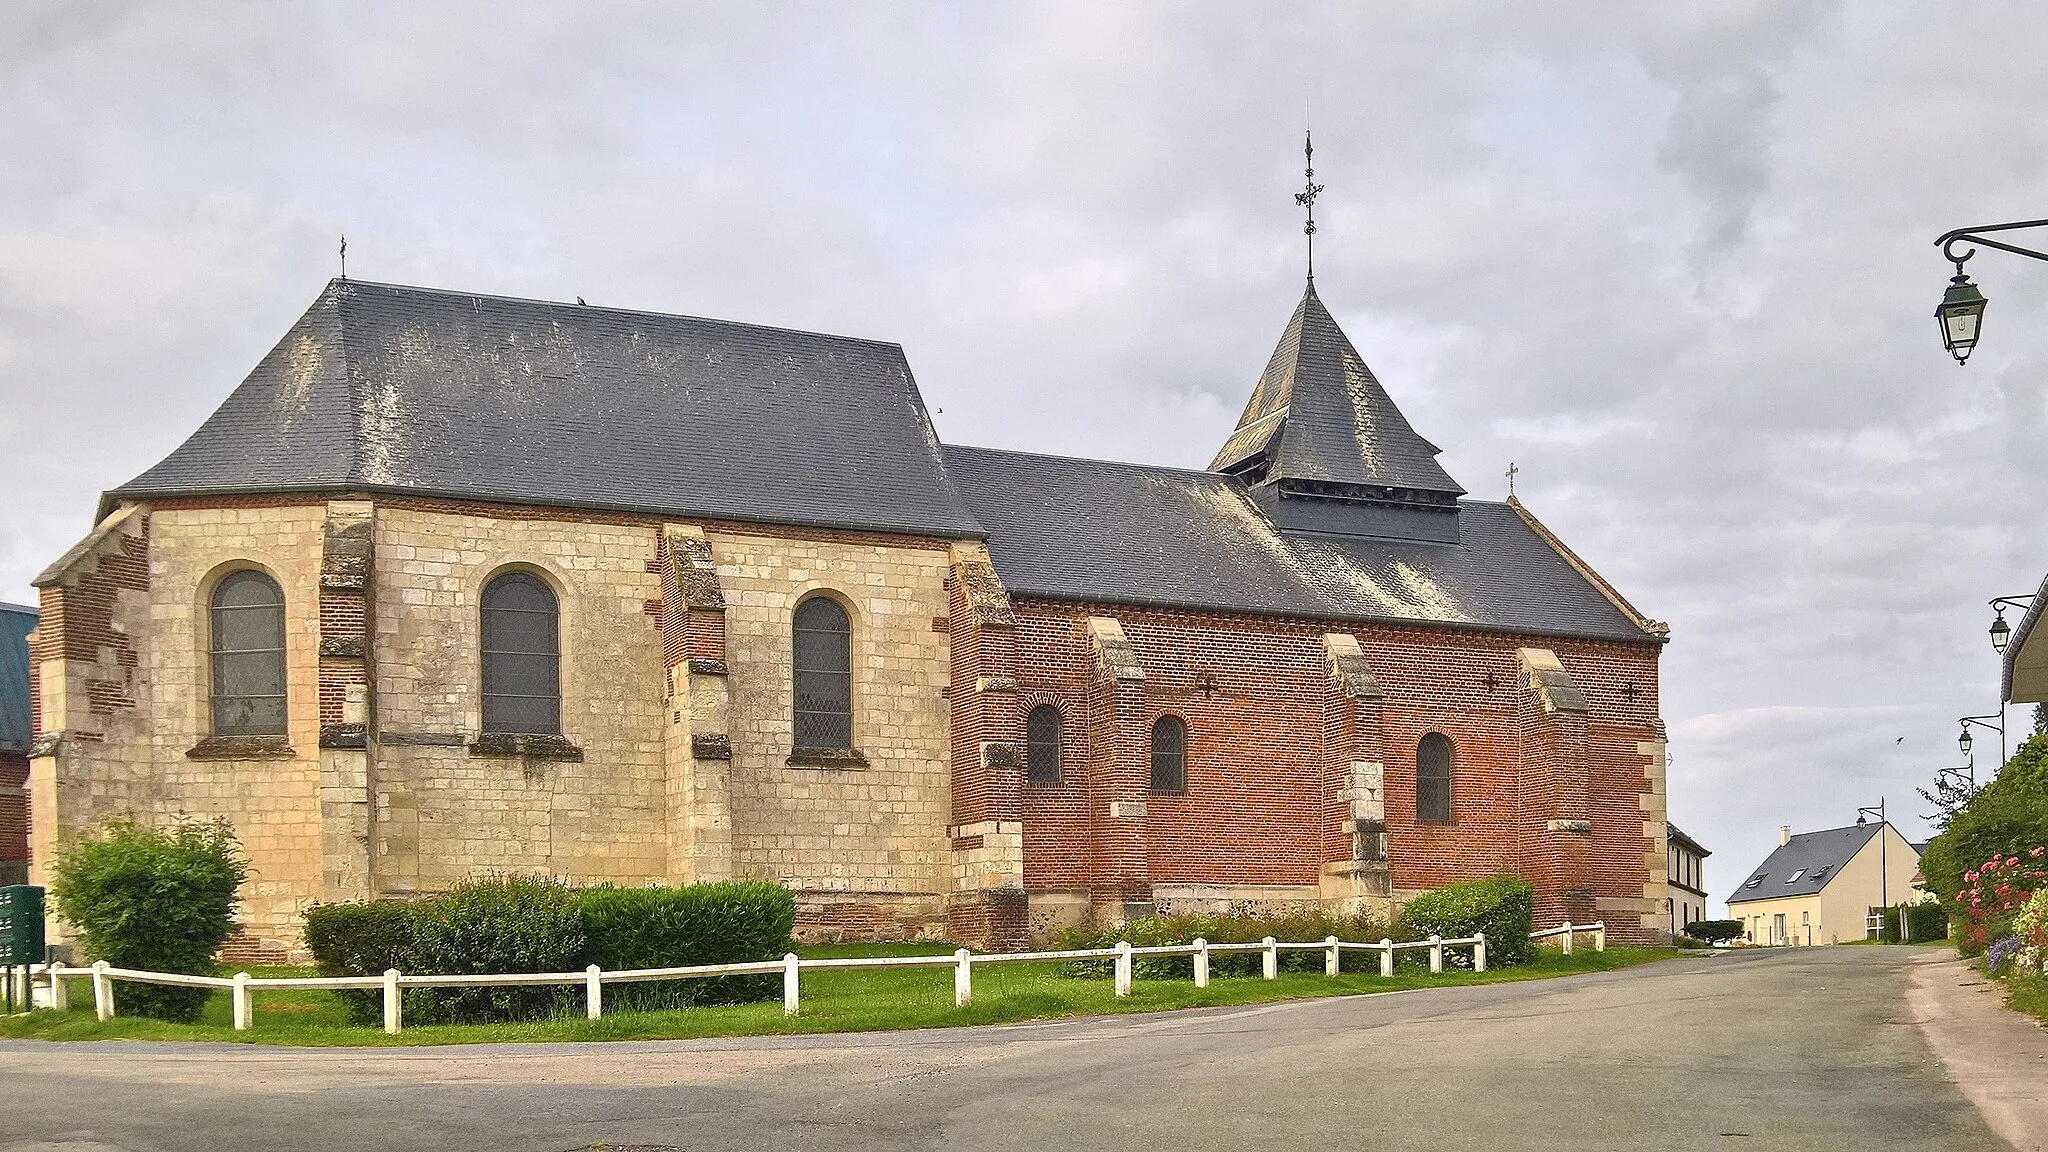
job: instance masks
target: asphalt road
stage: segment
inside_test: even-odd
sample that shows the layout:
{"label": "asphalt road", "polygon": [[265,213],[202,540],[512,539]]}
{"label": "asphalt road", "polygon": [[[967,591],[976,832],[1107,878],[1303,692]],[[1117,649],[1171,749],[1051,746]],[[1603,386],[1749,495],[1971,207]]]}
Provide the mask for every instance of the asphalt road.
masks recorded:
{"label": "asphalt road", "polygon": [[1731,954],[1550,981],[1009,1027],[784,1039],[390,1050],[309,1050],[207,1045],[0,1043],[0,1150],[477,1149],[558,1152],[601,1144],[710,1149],[1332,1149],[1838,1147],[2005,1149],[1937,1064],[1906,1006],[1907,950],[1854,947]]}

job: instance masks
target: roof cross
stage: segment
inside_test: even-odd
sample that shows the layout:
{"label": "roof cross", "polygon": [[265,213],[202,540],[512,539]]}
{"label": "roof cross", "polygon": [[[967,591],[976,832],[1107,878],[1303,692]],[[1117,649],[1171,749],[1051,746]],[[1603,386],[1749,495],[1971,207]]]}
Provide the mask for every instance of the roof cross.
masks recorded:
{"label": "roof cross", "polygon": [[1515,487],[1516,483],[1516,478],[1520,470],[1512,460],[1505,474],[1509,485],[1509,494],[1510,498],[1514,497],[1516,493]]}
{"label": "roof cross", "polygon": [[1305,191],[1295,194],[1295,201],[1306,209],[1305,234],[1307,238],[1307,277],[1309,284],[1313,285],[1313,237],[1317,229],[1313,217],[1313,205],[1317,197],[1323,190],[1323,186],[1314,182],[1312,132],[1305,130]]}

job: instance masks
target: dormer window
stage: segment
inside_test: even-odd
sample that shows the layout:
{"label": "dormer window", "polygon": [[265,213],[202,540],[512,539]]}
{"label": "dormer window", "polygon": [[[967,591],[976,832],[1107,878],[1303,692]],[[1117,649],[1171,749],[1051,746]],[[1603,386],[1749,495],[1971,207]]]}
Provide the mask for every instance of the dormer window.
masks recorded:
{"label": "dormer window", "polygon": [[1748,881],[1745,886],[1745,889],[1755,889],[1759,887],[1765,878],[1765,874],[1759,874]]}
{"label": "dormer window", "polygon": [[1798,881],[1804,873],[1804,868],[1796,870],[1786,878],[1785,883],[1790,884]]}

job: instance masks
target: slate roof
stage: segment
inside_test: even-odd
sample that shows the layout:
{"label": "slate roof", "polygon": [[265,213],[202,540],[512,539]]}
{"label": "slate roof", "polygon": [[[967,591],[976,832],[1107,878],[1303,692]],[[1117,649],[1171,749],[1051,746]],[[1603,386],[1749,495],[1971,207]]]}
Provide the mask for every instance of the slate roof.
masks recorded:
{"label": "slate roof", "polygon": [[963,537],[983,534],[949,480],[910,369],[898,345],[704,319],[352,281],[334,281],[212,417],[165,460],[107,495],[112,499],[279,490],[389,492]]}
{"label": "slate roof", "polygon": [[[1883,824],[1864,824],[1795,835],[1775,850],[1726,901],[1729,905],[1777,898],[1810,895],[1818,892],[1839,873],[1841,868],[1879,832]],[[1761,881],[1754,889],[1749,885],[1759,877]],[[1796,872],[1800,878],[1787,882]]]}
{"label": "slate roof", "polygon": [[29,663],[26,635],[36,627],[39,614],[36,608],[8,603],[0,603],[0,751],[26,753],[30,747],[32,723],[30,704]]}
{"label": "slate roof", "polygon": [[1435,460],[1441,450],[1415,432],[1320,300],[1311,282],[1290,320],[1233,433],[1210,465],[1216,471],[1247,471],[1263,481],[1298,480],[1414,490],[1457,496],[1465,492]]}
{"label": "slate roof", "polygon": [[2044,631],[2037,644],[2030,644],[2044,614],[2048,612],[2048,577],[2044,577],[2027,610],[2014,627],[2003,656],[2001,699],[2014,701],[2015,679],[2019,679],[2019,702],[2036,702],[2048,697],[2048,633]]}
{"label": "slate roof", "polygon": [[1667,821],[1667,841],[1681,843],[1703,858],[1712,855],[1711,851],[1706,849],[1696,840],[1685,833],[1674,824]]}
{"label": "slate roof", "polygon": [[1493,502],[1461,501],[1462,543],[1281,533],[1251,499],[1244,481],[1215,473],[947,445],[946,462],[976,519],[988,529],[988,547],[998,573],[1013,596],[1352,620],[1443,623],[1483,629],[1644,642],[1664,639],[1640,626],[1559,554],[1513,506]]}

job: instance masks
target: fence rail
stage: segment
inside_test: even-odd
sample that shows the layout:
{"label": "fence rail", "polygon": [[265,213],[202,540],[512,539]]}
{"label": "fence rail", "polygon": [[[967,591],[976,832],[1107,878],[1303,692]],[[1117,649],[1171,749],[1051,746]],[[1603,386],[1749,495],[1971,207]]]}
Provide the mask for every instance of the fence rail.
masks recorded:
{"label": "fence rail", "polygon": [[[1468,948],[1475,971],[1487,970],[1487,939],[1481,932],[1465,938],[1432,937],[1416,941],[1345,941],[1333,936],[1320,941],[1284,942],[1268,937],[1258,942],[1212,944],[1199,938],[1189,944],[1136,947],[1125,941],[1109,948],[978,954],[962,948],[950,955],[803,959],[792,953],[773,961],[607,971],[593,964],[581,972],[407,975],[395,969],[373,976],[309,977],[253,977],[245,972],[219,977],[125,969],[101,961],[85,969],[54,963],[20,969],[24,984],[35,975],[46,977],[51,1008],[68,1009],[71,980],[91,979],[96,1016],[102,1022],[115,1017],[115,981],[227,990],[231,993],[233,1025],[237,1031],[253,1027],[253,993],[270,988],[381,991],[384,1031],[395,1034],[403,1030],[403,989],[438,987],[520,987],[581,984],[584,988],[587,1019],[601,1018],[605,984],[779,973],[783,979],[783,1007],[786,1014],[797,1015],[802,971],[952,966],[956,1007],[972,1001],[972,969],[977,966],[1004,963],[1091,960],[1112,960],[1114,994],[1120,998],[1133,993],[1136,959],[1143,957],[1190,956],[1195,987],[1209,987],[1211,957],[1219,953],[1261,953],[1261,978],[1276,979],[1281,951],[1323,951],[1326,977],[1339,975],[1343,951],[1379,953],[1381,977],[1392,977],[1398,951],[1428,950],[1430,972],[1442,973],[1446,949]],[[1567,922],[1559,927],[1530,933],[1531,940],[1559,937],[1568,955],[1576,935],[1591,934],[1595,951],[1605,951],[1604,921],[1580,926]]]}

